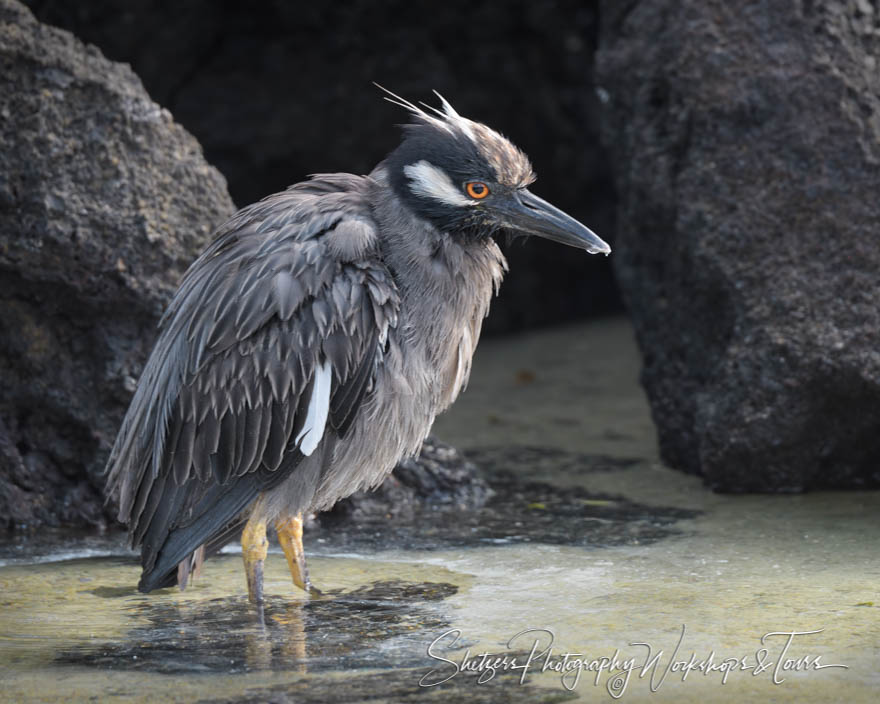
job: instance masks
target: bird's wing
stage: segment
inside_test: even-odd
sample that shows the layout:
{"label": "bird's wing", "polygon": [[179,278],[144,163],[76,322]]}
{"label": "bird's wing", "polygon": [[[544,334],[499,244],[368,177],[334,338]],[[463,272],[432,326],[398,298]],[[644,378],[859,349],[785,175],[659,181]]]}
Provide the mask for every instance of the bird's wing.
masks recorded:
{"label": "bird's wing", "polygon": [[358,188],[365,187],[358,178],[325,177],[306,182],[245,209],[231,219],[187,273],[162,322],[162,333],[147,364],[111,455],[108,488],[119,497],[120,519],[129,523],[133,545],[141,544],[145,572],[164,572],[230,522],[260,493],[293,472],[299,460],[315,451],[326,435],[343,436],[354,418],[373,371],[380,345],[396,322],[399,300],[394,284],[378,253],[377,228]]}

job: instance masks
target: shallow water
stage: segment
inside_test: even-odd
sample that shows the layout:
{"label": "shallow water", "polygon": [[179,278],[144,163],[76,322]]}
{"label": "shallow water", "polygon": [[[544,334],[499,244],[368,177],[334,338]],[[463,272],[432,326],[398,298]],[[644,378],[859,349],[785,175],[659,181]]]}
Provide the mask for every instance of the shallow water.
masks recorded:
{"label": "shallow water", "polygon": [[[612,320],[482,344],[469,390],[434,428],[439,438],[470,449],[497,493],[480,514],[430,513],[391,527],[379,519],[358,529],[306,534],[312,578],[324,591],[322,598],[304,599],[291,588],[283,556],[273,550],[267,562],[267,603],[261,615],[246,603],[240,557],[231,551],[207,563],[202,577],[185,593],[167,589],[147,596],[135,592],[139,568],[118,537],[47,535],[0,544],[0,682],[3,701],[424,701],[612,701],[609,688],[624,701],[875,701],[880,690],[880,549],[880,493],[818,493],[799,496],[724,496],[705,491],[699,480],[660,466],[648,410],[636,382],[638,363],[628,323]],[[723,660],[750,668],[731,672],[672,672],[662,676],[669,661],[704,660],[713,650],[716,667]],[[468,648],[475,668],[483,651],[518,658],[494,671],[456,672]],[[800,671],[774,671],[787,636],[770,636],[756,668],[756,653],[766,632],[820,631],[795,637],[782,660]],[[621,667],[632,657],[631,670],[595,673],[575,666],[595,667],[618,650]],[[564,678],[558,669],[565,651],[576,653]],[[640,678],[648,650],[660,660]],[[550,657],[528,657],[547,648],[553,637]]]}

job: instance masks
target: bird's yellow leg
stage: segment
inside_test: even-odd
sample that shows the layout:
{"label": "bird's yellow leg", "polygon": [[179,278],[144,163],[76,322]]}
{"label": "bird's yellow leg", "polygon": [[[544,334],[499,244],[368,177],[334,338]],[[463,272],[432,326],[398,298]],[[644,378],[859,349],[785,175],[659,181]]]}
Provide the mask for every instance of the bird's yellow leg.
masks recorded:
{"label": "bird's yellow leg", "polygon": [[258,521],[252,518],[246,524],[241,538],[243,559],[246,573],[249,599],[252,603],[263,604],[263,567],[268,548],[268,541],[266,537],[266,521]]}
{"label": "bird's yellow leg", "polygon": [[317,589],[311,588],[302,541],[303,530],[302,521],[302,513],[297,516],[277,522],[275,526],[279,541],[287,559],[293,582],[298,587],[308,593],[317,593]]}

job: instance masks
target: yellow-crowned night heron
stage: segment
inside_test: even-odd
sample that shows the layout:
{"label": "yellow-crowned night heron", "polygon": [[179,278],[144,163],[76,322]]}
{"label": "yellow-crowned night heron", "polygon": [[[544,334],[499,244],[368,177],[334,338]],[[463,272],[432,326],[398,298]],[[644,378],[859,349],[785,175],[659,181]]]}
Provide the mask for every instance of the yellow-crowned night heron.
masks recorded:
{"label": "yellow-crowned night heron", "polygon": [[138,588],[145,592],[177,582],[182,589],[203,560],[241,532],[250,600],[261,603],[267,522],[273,522],[297,586],[310,590],[302,544],[302,513],[323,510],[359,489],[378,485],[400,459],[417,453],[437,414],[449,406],[466,384],[481,324],[507,265],[492,236],[499,231],[538,235],[594,253],[609,253],[610,247],[586,227],[526,189],[535,178],[527,157],[502,136],[482,124],[461,117],[441,96],[442,108],[424,110],[392,94],[392,100],[414,113],[403,140],[368,176],[321,174],[239,211],[219,229],[212,243],[188,270],[161,323],[161,333],[144,370],[109,459],[108,488],[119,501],[119,518],[129,524],[132,546],[140,546],[143,572]]}

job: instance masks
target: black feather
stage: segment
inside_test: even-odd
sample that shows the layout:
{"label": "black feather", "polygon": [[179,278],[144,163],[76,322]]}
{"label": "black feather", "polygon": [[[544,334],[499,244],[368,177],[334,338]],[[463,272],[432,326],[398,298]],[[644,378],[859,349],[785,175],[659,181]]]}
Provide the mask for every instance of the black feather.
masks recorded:
{"label": "black feather", "polygon": [[131,541],[134,546],[141,543],[143,538],[150,526],[153,517],[162,499],[167,474],[158,476],[152,483],[143,483],[139,490],[138,503],[142,508],[135,517],[134,529],[131,536]]}
{"label": "black feather", "polygon": [[193,419],[184,422],[179,434],[178,440],[176,446],[173,450],[173,472],[174,479],[177,485],[181,485],[189,478],[196,430],[196,421]]}
{"label": "black feather", "polygon": [[279,466],[288,443],[289,436],[287,426],[287,417],[289,413],[287,406],[277,404],[273,404],[271,415],[269,432],[263,457],[263,465],[267,468],[274,471]]}
{"label": "black feather", "polygon": [[258,459],[262,457],[262,452],[263,448],[260,444],[261,431],[261,427],[264,415],[261,411],[263,409],[252,409],[246,414],[244,432],[241,433],[242,443],[242,447],[240,453],[240,461],[241,473],[246,473],[255,469],[257,465]]}
{"label": "black feather", "polygon": [[177,517],[186,498],[186,494],[178,489],[172,481],[165,481],[162,488],[161,497],[148,529],[143,537],[142,556],[142,565],[145,571],[151,568],[163,548],[163,544],[171,526]]}
{"label": "black feather", "polygon": [[373,371],[377,346],[377,342],[374,337],[368,345],[366,353],[354,375],[347,383],[339,387],[331,400],[330,409],[330,423],[340,437],[344,437],[348,429],[356,416],[356,412],[361,402],[368,385],[368,381]]}
{"label": "black feather", "polygon": [[220,421],[221,428],[214,472],[216,480],[221,485],[226,484],[235,473],[236,418],[232,412],[228,410]]}

